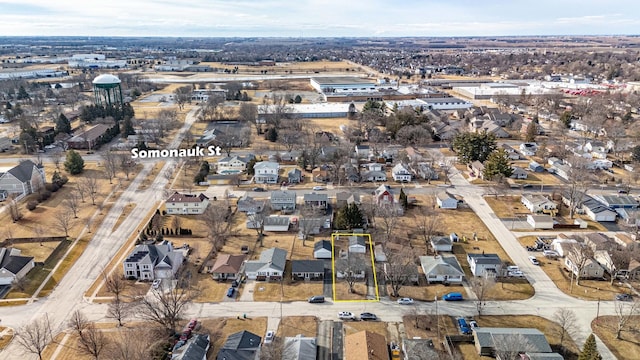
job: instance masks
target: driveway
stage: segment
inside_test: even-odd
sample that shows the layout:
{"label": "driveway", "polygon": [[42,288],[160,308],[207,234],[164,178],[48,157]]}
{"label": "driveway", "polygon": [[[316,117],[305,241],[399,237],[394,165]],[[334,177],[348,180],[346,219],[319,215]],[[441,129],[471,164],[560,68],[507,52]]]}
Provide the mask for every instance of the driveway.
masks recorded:
{"label": "driveway", "polygon": [[246,302],[244,301],[252,302],[253,300],[253,295],[256,284],[256,280],[246,280],[245,284],[243,285],[241,294],[237,301],[239,301]]}

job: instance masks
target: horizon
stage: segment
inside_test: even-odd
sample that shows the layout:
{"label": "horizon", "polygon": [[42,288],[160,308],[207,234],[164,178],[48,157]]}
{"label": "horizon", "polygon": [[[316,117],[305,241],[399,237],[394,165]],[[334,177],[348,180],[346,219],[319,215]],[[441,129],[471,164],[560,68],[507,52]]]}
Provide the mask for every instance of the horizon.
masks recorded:
{"label": "horizon", "polygon": [[561,2],[546,0],[534,2],[503,2],[495,0],[481,2],[462,0],[453,4],[444,0],[406,0],[400,5],[391,1],[379,0],[343,2],[336,0],[303,0],[293,3],[280,0],[266,0],[259,2],[247,0],[218,0],[200,1],[188,0],[178,3],[162,0],[113,0],[98,7],[92,4],[80,6],[75,0],[64,0],[54,3],[42,0],[0,1],[3,11],[0,17],[0,37],[155,37],[224,38],[340,38],[458,37],[547,36],[636,36],[640,27],[640,3],[626,0],[616,2],[615,7],[610,3],[594,0],[566,0]]}

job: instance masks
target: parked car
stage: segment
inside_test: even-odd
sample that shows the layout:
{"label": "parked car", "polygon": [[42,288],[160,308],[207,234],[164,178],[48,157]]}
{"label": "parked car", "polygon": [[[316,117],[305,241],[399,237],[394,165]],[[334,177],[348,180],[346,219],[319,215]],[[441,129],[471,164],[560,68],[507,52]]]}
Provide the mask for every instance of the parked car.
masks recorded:
{"label": "parked car", "polygon": [[411,298],[401,298],[397,300],[398,304],[405,305],[409,305],[413,304],[414,300]]}
{"label": "parked car", "polygon": [[254,187],[252,190],[252,191],[257,192],[264,192],[265,190],[264,188],[260,187]]}
{"label": "parked car", "polygon": [[479,327],[476,321],[474,320],[470,320],[468,324],[471,329],[475,329],[475,328]]}
{"label": "parked car", "polygon": [[457,320],[459,328],[462,334],[467,335],[472,333],[471,328],[470,330],[469,326],[464,318],[458,318]]}
{"label": "parked car", "polygon": [[197,319],[191,319],[189,323],[187,324],[187,328],[192,330],[196,327],[197,323]]}
{"label": "parked car", "polygon": [[630,294],[618,294],[615,296],[615,300],[620,301],[631,301],[632,299],[632,295]]}
{"label": "parked car", "polygon": [[161,280],[159,279],[155,279],[152,283],[152,288],[156,289],[159,288],[160,284],[161,284]]}
{"label": "parked car", "polygon": [[524,273],[522,271],[518,270],[516,271],[509,271],[507,272],[507,276],[512,277],[524,277]]}
{"label": "parked car", "polygon": [[462,301],[463,299],[463,297],[461,293],[457,292],[450,292],[452,293],[448,293],[443,296],[442,299],[446,301]]}
{"label": "parked car", "polygon": [[378,319],[376,315],[372,313],[366,312],[360,314],[360,319],[363,321],[369,321],[369,320],[373,321]]}
{"label": "parked car", "polygon": [[450,240],[453,242],[458,242],[459,240],[459,238],[457,234],[455,233],[451,233],[450,236]]}
{"label": "parked car", "polygon": [[540,263],[537,259],[537,258],[533,256],[529,256],[528,258],[534,266],[535,265],[540,265]]}
{"label": "parked car", "polygon": [[268,330],[264,338],[264,344],[267,344],[272,343],[275,337],[275,332],[270,330]]}
{"label": "parked car", "polygon": [[324,186],[314,186],[312,189],[315,191],[322,191],[326,189]]}
{"label": "parked car", "polygon": [[325,300],[324,296],[313,296],[308,299],[309,304],[310,303],[324,303],[325,301]]}
{"label": "parked car", "polygon": [[622,194],[627,194],[628,192],[627,190],[621,189],[617,191],[619,192],[617,193]]}
{"label": "parked car", "polygon": [[338,318],[342,320],[356,320],[356,318],[354,314],[350,312],[339,312],[338,314]]}
{"label": "parked car", "polygon": [[230,287],[227,292],[226,296],[230,298],[234,296],[235,288],[231,287]]}

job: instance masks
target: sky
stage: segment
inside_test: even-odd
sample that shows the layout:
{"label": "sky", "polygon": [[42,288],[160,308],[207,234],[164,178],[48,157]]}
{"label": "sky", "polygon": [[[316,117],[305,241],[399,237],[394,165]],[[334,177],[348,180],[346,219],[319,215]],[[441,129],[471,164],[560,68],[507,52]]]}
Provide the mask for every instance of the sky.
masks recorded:
{"label": "sky", "polygon": [[0,0],[0,36],[142,36],[247,37],[386,37],[409,36],[497,36],[520,35],[636,35],[640,33],[640,1],[571,0],[402,0],[231,0],[32,0]]}

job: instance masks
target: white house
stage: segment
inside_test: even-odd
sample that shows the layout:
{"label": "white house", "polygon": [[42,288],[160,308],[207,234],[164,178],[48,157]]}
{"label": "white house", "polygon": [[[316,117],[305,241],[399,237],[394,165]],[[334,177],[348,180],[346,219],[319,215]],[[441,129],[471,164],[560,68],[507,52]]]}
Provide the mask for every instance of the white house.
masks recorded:
{"label": "white house", "polygon": [[533,213],[548,212],[552,211],[557,209],[557,204],[545,196],[537,194],[525,193],[521,195],[521,203],[528,209]]}
{"label": "white house", "polygon": [[435,236],[437,237],[433,237],[430,241],[431,245],[436,252],[451,252],[452,250],[452,246],[453,242],[450,237],[446,236]]}
{"label": "white house", "polygon": [[37,191],[46,185],[44,169],[34,163],[30,160],[24,160],[17,165],[5,171],[5,170],[0,169],[0,190],[6,190],[9,195],[13,194],[17,196],[17,199]]}
{"label": "white house", "polygon": [[511,166],[512,170],[512,174],[510,177],[510,178],[517,179],[526,179],[528,178],[528,174],[527,171],[520,167],[516,166]]}
{"label": "white house", "polygon": [[348,240],[349,244],[348,249],[349,249],[349,253],[360,253],[364,254],[366,251],[366,245],[365,238],[362,236],[349,236]]}
{"label": "white house", "polygon": [[[580,273],[580,277],[583,279],[587,279],[591,278],[593,279],[598,278],[602,278],[604,275],[604,268],[594,259],[592,258],[587,260],[585,265]],[[565,257],[564,264],[565,268],[570,271],[575,275],[578,276],[578,266],[572,261],[572,257],[570,254]]]}
{"label": "white house", "polygon": [[125,277],[146,281],[151,281],[157,279],[169,279],[174,278],[184,260],[183,253],[179,251],[174,251],[172,244],[166,241],[159,245],[137,245],[125,260],[123,264],[124,272]]}
{"label": "white house", "polygon": [[381,171],[368,171],[362,174],[362,181],[370,182],[387,181],[387,177],[385,172]]}
{"label": "white house", "polygon": [[447,256],[421,256],[419,257],[422,269],[428,283],[438,283],[461,284],[464,278],[464,274],[459,263],[454,255],[449,255]]}
{"label": "white house", "polygon": [[314,258],[319,259],[331,259],[332,257],[332,245],[330,241],[328,240],[319,240],[321,241],[317,241],[314,245]]}
{"label": "white house", "polygon": [[469,253],[467,256],[467,260],[470,267],[471,273],[475,276],[487,276],[491,277],[500,274],[502,267],[502,262],[497,254],[478,254]]}
{"label": "white house", "polygon": [[0,285],[10,285],[14,282],[21,279],[35,266],[33,257],[21,256],[21,250],[14,248],[0,248]]}
{"label": "white house", "polygon": [[289,230],[290,221],[289,217],[283,216],[269,216],[264,218],[263,227],[264,231],[279,232],[285,232]]}
{"label": "white house", "polygon": [[257,162],[254,166],[254,177],[255,183],[261,183],[274,184],[278,183],[279,165],[277,162],[267,161],[263,161],[261,162]]}
{"label": "white house", "polygon": [[217,174],[228,175],[237,174],[245,172],[247,168],[247,164],[255,157],[251,155],[246,156],[235,156],[225,157],[217,161]]}
{"label": "white house", "polygon": [[538,215],[528,214],[527,217],[527,223],[531,225],[535,229],[553,229],[554,223],[552,215]]}
{"label": "white house", "polygon": [[209,203],[209,198],[202,193],[198,195],[190,194],[183,194],[176,192],[168,198],[165,203],[167,214],[181,214],[185,215],[187,214],[198,215],[204,213]]}
{"label": "white house", "polygon": [[392,176],[395,182],[410,182],[412,178],[412,174],[411,173],[403,164],[399,163],[392,168]]}
{"label": "white house", "polygon": [[445,191],[439,191],[436,195],[436,199],[437,205],[439,208],[446,209],[457,209],[458,201],[448,193]]}
{"label": "white house", "polygon": [[248,279],[261,281],[270,280],[281,280],[285,269],[286,261],[287,251],[279,248],[271,248],[263,251],[258,260],[250,260],[245,262],[244,272]]}

